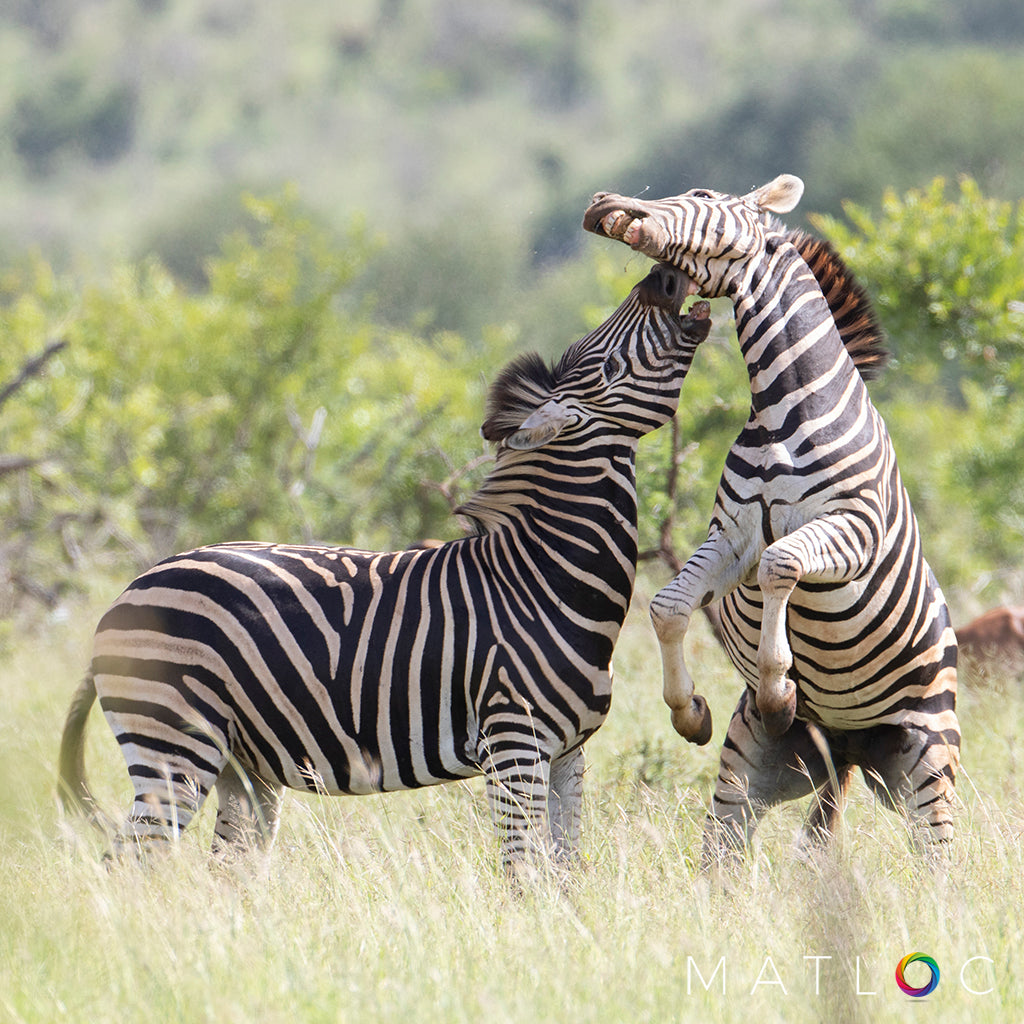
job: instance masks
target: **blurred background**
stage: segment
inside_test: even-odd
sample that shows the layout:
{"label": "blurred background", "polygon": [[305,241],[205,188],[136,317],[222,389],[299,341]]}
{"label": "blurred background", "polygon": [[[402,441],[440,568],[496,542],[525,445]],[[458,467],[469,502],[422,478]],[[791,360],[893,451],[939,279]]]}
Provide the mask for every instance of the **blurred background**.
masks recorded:
{"label": "blurred background", "polygon": [[[873,295],[897,359],[871,392],[890,425],[931,560],[960,621],[993,604],[1024,601],[1024,159],[1024,5],[1014,0],[722,0],[712,5],[659,0],[353,0],[272,5],[251,0],[2,0],[0,29],[0,644],[96,587],[109,596],[154,559],[199,543],[246,538],[317,540],[396,548],[423,537],[460,535],[451,511],[488,469],[479,430],[487,384],[505,359],[529,347],[551,357],[603,317],[646,270],[644,259],[580,231],[581,214],[594,190],[662,196],[698,186],[743,193],[786,171],[805,179],[805,199],[786,222],[829,236]],[[728,306],[715,303],[716,332],[688,379],[675,435],[662,430],[640,452],[643,545],[653,551],[666,531],[683,559],[703,538],[724,453],[746,417],[747,393]],[[676,459],[682,470],[673,488],[666,469]]]}

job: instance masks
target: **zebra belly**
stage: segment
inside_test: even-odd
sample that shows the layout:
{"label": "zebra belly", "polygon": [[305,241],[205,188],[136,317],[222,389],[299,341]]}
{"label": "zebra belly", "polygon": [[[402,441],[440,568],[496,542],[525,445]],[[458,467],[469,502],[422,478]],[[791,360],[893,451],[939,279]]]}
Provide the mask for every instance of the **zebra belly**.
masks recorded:
{"label": "zebra belly", "polygon": [[349,629],[337,629],[301,608],[265,579],[251,589],[253,605],[216,590],[209,572],[190,590],[149,585],[129,588],[104,616],[94,642],[93,671],[101,704],[130,764],[148,760],[148,772],[170,764],[175,772],[193,764],[197,775],[215,778],[230,759],[266,778],[293,788],[342,794],[415,788],[478,774],[473,714],[466,693],[475,668],[467,658],[448,657],[449,646],[441,643],[436,654],[376,638],[354,616]]}

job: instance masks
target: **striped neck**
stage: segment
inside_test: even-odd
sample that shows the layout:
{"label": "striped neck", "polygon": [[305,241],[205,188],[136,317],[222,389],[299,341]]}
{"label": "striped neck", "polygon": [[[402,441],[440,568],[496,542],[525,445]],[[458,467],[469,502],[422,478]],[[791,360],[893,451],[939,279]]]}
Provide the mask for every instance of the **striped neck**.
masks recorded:
{"label": "striped neck", "polygon": [[732,296],[740,346],[750,378],[752,402],[751,416],[772,431],[784,430],[795,409],[801,409],[800,419],[815,417],[836,406],[850,388],[864,387],[860,377],[842,341],[818,281],[793,245],[782,237],[771,238],[765,258],[750,266],[742,281],[736,280]]}
{"label": "striped neck", "polygon": [[535,453],[521,453],[501,448],[496,465],[476,494],[459,510],[481,536],[475,539],[481,544],[529,550],[532,561],[545,566],[551,584],[572,594],[566,599],[578,606],[594,600],[591,590],[612,589],[625,599],[620,615],[624,616],[633,588],[638,550],[638,524],[635,459],[638,440],[620,435],[608,439],[587,433],[569,442],[552,444],[545,449],[543,461]]}

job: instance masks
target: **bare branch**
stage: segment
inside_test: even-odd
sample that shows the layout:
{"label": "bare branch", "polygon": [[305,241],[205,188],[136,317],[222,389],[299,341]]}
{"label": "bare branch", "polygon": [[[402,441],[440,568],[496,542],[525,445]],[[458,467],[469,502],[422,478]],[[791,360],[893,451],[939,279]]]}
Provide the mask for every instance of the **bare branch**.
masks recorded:
{"label": "bare branch", "polygon": [[68,343],[66,339],[50,342],[40,353],[26,362],[17,376],[0,389],[0,407],[11,397],[32,377],[40,373],[46,362],[57,353],[66,347]]}
{"label": "bare branch", "polygon": [[0,477],[10,473],[25,469],[30,468],[38,464],[41,460],[37,458],[27,456],[7,455],[0,455]]}
{"label": "bare branch", "polygon": [[[426,480],[421,481],[421,486],[440,492],[448,504],[453,513],[464,501],[456,492],[456,486],[461,478],[477,469],[478,467],[494,460],[494,456],[486,452],[469,460],[461,466],[456,468],[441,482]],[[446,453],[441,452],[442,456],[450,466]]]}

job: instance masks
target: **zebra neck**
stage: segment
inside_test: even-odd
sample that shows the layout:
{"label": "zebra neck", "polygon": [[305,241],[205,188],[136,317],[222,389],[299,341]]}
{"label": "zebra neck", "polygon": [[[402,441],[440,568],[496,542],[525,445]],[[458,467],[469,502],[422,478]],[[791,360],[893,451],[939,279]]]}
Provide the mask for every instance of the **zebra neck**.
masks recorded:
{"label": "zebra neck", "polygon": [[763,262],[753,267],[742,288],[733,297],[738,335],[751,386],[751,416],[776,431],[799,410],[801,419],[819,416],[840,404],[843,395],[864,385],[844,346],[818,281],[792,244],[782,241]]}
{"label": "zebra neck", "polygon": [[618,590],[627,582],[631,591],[637,556],[637,504],[635,474],[636,439],[588,437],[575,446],[554,444],[540,452],[522,453],[501,449],[497,464],[477,493],[458,510],[480,534],[499,535],[515,546],[527,547],[535,560],[554,564],[579,579],[592,572],[599,577],[611,566],[619,566]]}

